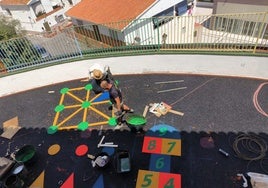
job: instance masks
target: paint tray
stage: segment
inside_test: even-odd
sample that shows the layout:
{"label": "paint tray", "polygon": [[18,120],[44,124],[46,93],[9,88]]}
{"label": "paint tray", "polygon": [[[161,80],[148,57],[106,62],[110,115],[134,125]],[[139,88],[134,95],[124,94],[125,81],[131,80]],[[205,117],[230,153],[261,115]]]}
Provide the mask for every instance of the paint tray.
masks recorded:
{"label": "paint tray", "polygon": [[121,151],[117,151],[115,158],[116,156],[116,169],[117,173],[125,173],[130,171],[131,169],[130,157],[129,152],[124,150],[119,150]]}

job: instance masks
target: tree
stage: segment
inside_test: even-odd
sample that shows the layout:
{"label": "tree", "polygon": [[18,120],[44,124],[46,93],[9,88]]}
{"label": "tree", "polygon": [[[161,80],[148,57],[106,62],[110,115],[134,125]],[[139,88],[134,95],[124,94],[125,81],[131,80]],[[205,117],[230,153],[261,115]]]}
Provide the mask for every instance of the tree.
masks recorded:
{"label": "tree", "polygon": [[2,67],[6,67],[4,69],[9,71],[19,69],[23,67],[26,67],[37,61],[41,60],[41,55],[30,41],[24,36],[22,35],[24,34],[21,29],[21,26],[19,21],[10,19],[4,16],[0,16],[0,61],[2,65]]}
{"label": "tree", "polygon": [[7,40],[20,36],[21,36],[22,33],[21,28],[20,22],[17,20],[11,19],[7,17],[3,16],[5,15],[0,15],[0,41]]}

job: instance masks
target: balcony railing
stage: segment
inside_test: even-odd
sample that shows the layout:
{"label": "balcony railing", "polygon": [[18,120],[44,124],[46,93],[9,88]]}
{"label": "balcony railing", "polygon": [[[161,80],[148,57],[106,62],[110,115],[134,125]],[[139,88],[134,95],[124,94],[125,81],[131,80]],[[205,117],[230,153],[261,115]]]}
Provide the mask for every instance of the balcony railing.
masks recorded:
{"label": "balcony railing", "polygon": [[[73,23],[72,27],[63,28],[52,35],[45,33],[28,36],[22,38],[5,41],[0,42],[0,63],[1,61],[0,72],[7,74],[18,70],[53,65],[59,63],[71,61],[78,59],[93,58],[108,56],[117,56],[138,54],[161,53],[195,53],[218,54],[249,55],[256,55],[267,56],[268,48],[268,12],[260,12],[258,13],[210,15],[193,16],[163,17],[120,21],[122,22],[85,25],[80,25]],[[42,50],[36,48],[38,45]]]}
{"label": "balcony railing", "polygon": [[46,13],[45,13],[41,15],[36,18],[36,21],[38,21],[45,18],[50,15],[62,9],[63,8],[59,6],[57,7],[50,12]]}

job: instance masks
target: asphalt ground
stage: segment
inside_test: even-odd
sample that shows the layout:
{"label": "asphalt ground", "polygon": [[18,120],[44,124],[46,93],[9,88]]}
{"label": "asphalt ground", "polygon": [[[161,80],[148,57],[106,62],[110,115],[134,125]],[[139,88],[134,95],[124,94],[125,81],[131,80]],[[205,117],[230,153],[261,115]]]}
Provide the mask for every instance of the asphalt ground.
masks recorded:
{"label": "asphalt ground", "polygon": [[[236,154],[234,142],[242,135],[249,135],[262,140],[265,145],[268,140],[268,120],[267,116],[268,108],[267,96],[268,92],[267,81],[259,79],[249,79],[243,78],[174,74],[143,74],[141,75],[125,75],[115,76],[122,90],[126,104],[135,110],[135,114],[143,114],[145,106],[151,103],[157,103],[164,102],[172,106],[173,110],[183,112],[184,116],[168,113],[160,117],[148,112],[146,117],[147,121],[143,132],[131,132],[126,125],[122,130],[115,130],[112,126],[105,125],[100,135],[100,126],[91,127],[86,131],[71,130],[67,131],[59,131],[54,134],[47,134],[47,128],[52,125],[55,114],[54,108],[59,104],[62,88],[75,88],[84,87],[87,83],[75,80],[30,90],[0,98],[1,113],[0,122],[4,122],[16,116],[19,118],[19,125],[23,128],[10,140],[0,137],[0,156],[5,156],[27,144],[35,146],[38,156],[38,160],[28,167],[29,175],[25,180],[26,185],[30,186],[44,169],[46,173],[44,187],[53,188],[60,187],[70,175],[74,173],[74,187],[103,187],[107,188],[120,187],[138,187],[143,184],[138,180],[139,170],[150,170],[155,155],[142,152],[145,136],[150,134],[152,127],[159,125],[168,125],[180,131],[181,144],[181,156],[174,156],[164,155],[165,162],[162,168],[154,169],[154,171],[176,174],[181,174],[181,187],[202,187],[206,188],[215,187],[241,187],[243,180],[236,175],[240,173],[255,172],[268,174],[268,168],[266,160],[266,150],[260,154],[263,149],[257,141],[247,147],[255,148],[254,152],[243,149],[243,156]],[[74,150],[80,144],[88,144],[90,154],[95,154],[102,151],[96,146],[104,135],[107,140],[118,144],[120,149],[129,150],[131,158],[131,169],[130,173],[120,174],[116,173],[113,162],[105,169],[96,169],[91,166],[90,161],[86,156],[79,157],[75,155]],[[61,152],[55,156],[49,156],[47,150],[53,144],[60,144]],[[149,180],[144,176],[145,183],[153,182],[160,183],[158,179]],[[220,148],[229,153],[228,158],[219,152]],[[81,117],[72,117],[72,122],[81,122]],[[102,112],[109,112],[105,105]],[[242,159],[249,154],[249,160]],[[168,186],[172,187],[172,182],[169,182]],[[160,85],[156,82],[165,82]],[[252,160],[255,156],[256,160]]]}

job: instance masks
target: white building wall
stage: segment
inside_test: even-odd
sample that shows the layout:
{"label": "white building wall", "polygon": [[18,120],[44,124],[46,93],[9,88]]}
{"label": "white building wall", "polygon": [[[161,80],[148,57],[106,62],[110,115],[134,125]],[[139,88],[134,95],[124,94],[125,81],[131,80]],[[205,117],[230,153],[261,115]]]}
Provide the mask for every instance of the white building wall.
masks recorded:
{"label": "white building wall", "polygon": [[[176,17],[172,20],[162,25],[155,29],[154,27],[152,19],[139,20],[138,23],[136,21],[132,22],[129,26],[124,29],[125,40],[126,44],[132,45],[136,43],[134,39],[137,37],[140,38],[140,44],[142,45],[159,44],[163,43],[162,35],[166,34],[167,38],[165,42],[173,43],[184,42],[188,42],[193,41],[193,32],[188,32],[194,30],[194,22],[188,23],[184,22]],[[140,18],[150,18],[155,15],[179,3],[184,0],[161,0],[156,3],[140,16]],[[184,37],[185,33],[191,33],[191,36]]]}
{"label": "white building wall", "polygon": [[27,6],[18,6],[14,7],[5,7],[9,9],[12,15],[12,18],[18,20],[23,23],[24,22],[28,22],[29,20],[29,18],[28,18],[30,15],[30,8]]}
{"label": "white building wall", "polygon": [[[125,40],[126,45],[147,45],[164,44],[162,43],[171,44],[186,43],[190,43],[194,42],[194,33],[195,27],[194,29],[195,21],[196,23],[195,17],[189,16],[184,16],[182,17],[175,17],[167,23],[163,24],[157,28],[153,27],[152,19],[147,18],[149,19],[140,20],[137,22],[133,22],[130,27],[129,27],[124,30]],[[137,36],[140,40],[139,44],[134,41]],[[166,40],[163,40],[164,33],[166,36]]]}
{"label": "white building wall", "polygon": [[[7,8],[11,11],[12,15],[12,18],[15,19],[19,20],[23,29],[28,31],[43,32],[44,25],[44,22],[48,22],[50,26],[57,24],[56,19],[55,21],[55,16],[63,15],[64,19],[66,17],[64,13],[82,0],[72,0],[73,4],[74,5],[70,5],[70,3],[66,0],[60,1],[62,0],[55,0],[51,1],[47,0],[41,0],[42,5],[45,10],[46,13],[53,11],[53,4],[57,3],[58,2],[60,6],[61,4],[64,8],[50,15],[43,19],[36,21],[36,16],[30,5],[20,6],[0,6],[0,13],[1,13],[7,16],[10,16],[5,9]],[[64,7],[63,5],[62,2],[64,3]]]}
{"label": "white building wall", "polygon": [[[183,1],[184,0],[162,0],[158,1],[150,7],[135,20],[132,22],[125,28],[121,32],[117,30],[118,38],[119,40],[123,41],[128,45],[143,45],[162,44],[162,35],[165,33],[167,36],[167,42],[173,43],[180,41],[186,42],[187,41],[193,41],[193,34],[190,36],[184,36],[188,31],[194,29],[194,22],[191,22],[191,24],[183,23],[178,18],[174,17],[174,19],[164,24],[157,28],[154,28],[153,22],[151,17]],[[108,27],[98,26],[99,31],[101,35],[111,36],[110,32]],[[73,19],[74,25],[78,25],[77,20]],[[83,22],[83,25],[92,24],[88,22],[87,23]],[[181,34],[174,35],[178,30]],[[115,28],[112,25],[111,28]]]}
{"label": "white building wall", "polygon": [[[267,12],[268,10],[268,1],[266,0],[267,1],[267,5],[266,6],[264,5],[245,4],[239,3],[230,3],[218,2],[216,8],[217,11],[216,14],[220,14],[237,13],[248,13],[263,12]],[[254,3],[254,1],[251,2]]]}
{"label": "white building wall", "polygon": [[42,5],[43,5],[43,7],[46,13],[53,11],[53,9],[51,1],[47,0],[40,0]]}

